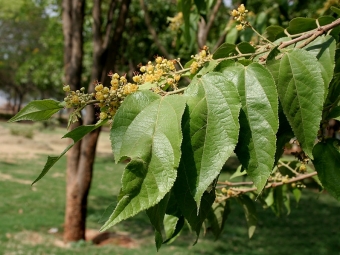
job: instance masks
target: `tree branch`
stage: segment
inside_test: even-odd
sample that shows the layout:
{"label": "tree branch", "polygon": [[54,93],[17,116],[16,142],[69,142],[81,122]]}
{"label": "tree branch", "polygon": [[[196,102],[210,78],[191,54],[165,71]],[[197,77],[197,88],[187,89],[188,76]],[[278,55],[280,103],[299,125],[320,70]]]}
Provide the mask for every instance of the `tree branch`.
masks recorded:
{"label": "tree branch", "polygon": [[152,36],[155,43],[165,58],[170,59],[170,56],[165,48],[160,41],[155,30],[152,26],[151,24],[151,20],[146,6],[144,0],[140,0],[140,5],[144,12],[144,17],[145,23],[149,31]]}
{"label": "tree branch", "polygon": [[298,48],[303,48],[319,36],[320,36],[323,34],[324,34],[333,28],[340,25],[340,18],[331,23],[323,26],[321,26],[315,30],[312,30],[312,32],[308,32],[305,34],[301,35],[301,36],[291,40],[290,41],[282,42],[278,48],[279,49],[281,49],[298,42],[306,39],[309,38],[307,41],[297,47]]}
{"label": "tree branch", "polygon": [[110,6],[109,9],[107,16],[107,21],[105,29],[105,35],[103,41],[103,46],[102,46],[104,50],[107,49],[110,39],[110,35],[112,27],[113,21],[113,16],[115,8],[116,8],[117,2],[116,0],[111,0]]}
{"label": "tree branch", "polygon": [[222,0],[217,0],[217,1],[208,19],[208,23],[207,24],[203,18],[202,18],[198,25],[198,44],[201,49],[206,43],[208,34],[211,28],[216,17],[218,11],[222,3]]}
{"label": "tree branch", "polygon": [[[302,174],[296,177],[294,177],[284,182],[276,182],[270,183],[265,186],[265,189],[272,188],[284,185],[285,184],[293,183],[301,180],[309,178],[318,174],[317,173],[315,170],[314,172],[306,174]],[[253,188],[229,188],[238,195],[239,194],[247,193],[248,192],[257,191],[257,188],[255,187],[251,187]]]}

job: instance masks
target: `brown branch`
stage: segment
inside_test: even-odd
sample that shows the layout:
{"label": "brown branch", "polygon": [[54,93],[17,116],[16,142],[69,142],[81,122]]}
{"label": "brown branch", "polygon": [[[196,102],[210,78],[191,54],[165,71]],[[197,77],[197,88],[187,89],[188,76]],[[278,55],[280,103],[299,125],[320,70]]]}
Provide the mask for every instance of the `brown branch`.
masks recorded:
{"label": "brown branch", "polygon": [[151,23],[151,20],[146,6],[144,2],[144,0],[140,0],[140,5],[144,12],[144,18],[147,28],[152,36],[155,43],[164,56],[165,57],[170,60],[170,56],[165,48],[160,41],[158,37],[156,32]]}
{"label": "brown branch", "polygon": [[[284,182],[276,182],[270,183],[265,186],[265,189],[272,188],[284,185],[285,184],[293,183],[301,180],[309,178],[318,174],[317,173],[315,170],[314,172],[306,174],[300,175]],[[253,188],[249,188],[237,189],[233,188],[229,189],[236,193],[239,194],[255,191],[257,191],[257,188],[255,187],[251,187]]]}
{"label": "brown branch", "polygon": [[303,48],[319,36],[320,36],[323,34],[324,34],[333,28],[340,25],[340,18],[331,23],[320,27],[313,31],[302,35],[301,36],[289,41],[283,42],[281,44],[278,48],[279,49],[281,49],[298,42],[306,39],[309,38],[307,41],[297,47],[298,48]]}
{"label": "brown branch", "polygon": [[207,24],[203,18],[202,17],[198,25],[198,45],[201,49],[206,43],[208,34],[212,26],[220,7],[222,3],[222,0],[217,0],[217,1],[208,19],[208,23]]}
{"label": "brown branch", "polygon": [[223,182],[218,181],[217,184],[225,185],[230,186],[234,186],[249,185],[253,185],[254,183],[250,181],[248,182],[231,182],[227,181]]}
{"label": "brown branch", "polygon": [[111,0],[110,6],[109,9],[107,16],[107,21],[105,29],[105,34],[103,42],[103,49],[107,49],[110,40],[111,28],[112,30],[114,11],[116,7],[117,3],[117,1],[115,0]]}

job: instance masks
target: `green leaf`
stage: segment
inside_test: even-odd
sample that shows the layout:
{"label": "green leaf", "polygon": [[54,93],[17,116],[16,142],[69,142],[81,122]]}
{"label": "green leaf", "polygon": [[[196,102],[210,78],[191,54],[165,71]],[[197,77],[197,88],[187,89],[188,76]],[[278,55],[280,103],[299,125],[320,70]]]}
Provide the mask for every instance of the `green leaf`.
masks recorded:
{"label": "green leaf", "polygon": [[61,157],[79,141],[87,134],[98,128],[106,123],[108,121],[101,121],[95,125],[81,126],[78,127],[69,132],[62,137],[63,138],[71,138],[74,142],[74,143],[68,146],[59,156],[55,157],[48,156],[48,158],[42,171],[39,176],[35,179],[32,185],[41,179],[53,166]]}
{"label": "green leaf", "polygon": [[155,240],[157,251],[159,250],[163,242],[162,232],[163,226],[163,222],[167,206],[170,196],[169,192],[159,203],[152,207],[146,210],[146,213],[149,219],[155,230]]}
{"label": "green leaf", "polygon": [[286,184],[282,186],[283,199],[283,203],[287,211],[287,215],[289,215],[291,211],[290,204],[290,198],[288,192],[289,191],[288,188],[287,184]]}
{"label": "green leaf", "polygon": [[243,167],[241,166],[243,165],[239,165],[236,170],[230,177],[229,180],[230,178],[230,180],[240,176],[246,175],[247,173]]}
{"label": "green leaf", "polygon": [[301,190],[298,188],[293,188],[292,192],[297,203],[300,201],[301,195]]}
{"label": "green leaf", "polygon": [[242,42],[238,44],[237,47],[238,49],[242,54],[255,53],[255,49],[250,43],[246,42]]}
{"label": "green leaf", "polygon": [[237,42],[238,34],[238,30],[236,28],[236,23],[234,23],[234,24],[230,30],[228,32],[225,39],[225,42],[231,44],[235,44],[236,40]]}
{"label": "green leaf", "polygon": [[207,218],[210,224],[210,228],[212,231],[215,237],[215,239],[218,239],[223,231],[225,224],[226,221],[231,211],[230,206],[230,200],[226,200],[226,201],[219,203],[214,203],[209,213]]}
{"label": "green leaf", "polygon": [[265,197],[265,202],[268,207],[271,207],[274,203],[274,190],[272,189],[270,189],[268,194],[266,198]]}
{"label": "green leaf", "polygon": [[137,116],[143,110],[154,101],[159,99],[158,95],[150,91],[140,91],[142,92],[137,91],[137,92],[126,98],[121,106],[118,110],[114,118],[111,130],[110,136],[112,149],[115,159],[116,163],[117,163],[121,160],[122,156],[120,151],[124,136],[129,126],[132,122]]}
{"label": "green leaf", "polygon": [[293,19],[289,22],[289,25],[286,30],[287,30],[288,33],[292,35],[302,33],[317,28],[317,24],[315,19],[311,18],[298,17]]}
{"label": "green leaf", "polygon": [[201,69],[199,71],[196,76],[199,77],[200,77],[215,69],[215,67],[219,64],[218,61],[214,60],[212,60],[210,61],[205,63]]}
{"label": "green leaf", "polygon": [[178,204],[181,211],[183,215],[191,227],[196,233],[196,243],[198,239],[201,228],[203,223],[207,217],[209,212],[212,205],[215,200],[215,191],[214,189],[209,192],[204,192],[204,193],[201,199],[200,207],[197,209],[197,204],[190,192],[190,188],[187,181],[187,174],[184,167],[181,167],[181,162],[178,171],[178,176],[175,183],[174,188],[175,193]]}
{"label": "green leaf", "polygon": [[340,9],[334,6],[331,6],[330,9],[339,16],[340,16]]}
{"label": "green leaf", "polygon": [[258,222],[256,209],[254,201],[250,199],[247,195],[242,195],[237,198],[238,202],[241,203],[242,207],[243,207],[247,223],[248,227],[248,235],[250,239],[253,235],[255,231],[257,223]]}
{"label": "green leaf", "polygon": [[220,73],[212,72],[192,81],[185,91],[184,95],[187,99],[187,109],[183,123],[183,133],[184,135],[182,149],[183,154],[181,167],[183,167],[185,172],[190,191],[196,202],[199,208],[201,197],[204,192],[217,176],[222,168],[225,162],[231,155],[237,142],[239,128],[238,117],[240,106],[238,93],[234,85],[230,82]]}
{"label": "green leaf", "polygon": [[320,142],[316,144],[313,150],[313,154],[314,158],[313,163],[318,174],[320,180],[326,190],[334,197],[338,200],[340,200],[340,164],[339,166],[340,158],[339,141],[334,139],[329,139],[324,142]]}
{"label": "green leaf", "polygon": [[157,83],[156,83],[147,82],[143,84],[138,86],[138,90],[151,90],[149,89],[153,88],[157,87]]}
{"label": "green leaf", "polygon": [[336,44],[335,40],[332,36],[328,35],[329,36],[321,36],[317,38],[305,48],[305,49],[318,59],[319,66],[324,83],[325,93],[325,98],[327,97],[328,87],[333,77],[333,73],[335,64],[335,56]]}
{"label": "green leaf", "polygon": [[276,25],[272,25],[268,27],[267,27],[264,35],[268,40],[273,41],[274,41],[282,37],[285,37],[284,28]]}
{"label": "green leaf", "polygon": [[327,116],[327,119],[335,119],[339,121],[340,121],[340,106],[336,106],[336,108],[335,106]]}
{"label": "green leaf", "polygon": [[167,243],[169,244],[173,242],[180,233],[184,225],[185,221],[183,216],[178,217],[176,216],[166,214],[164,218],[164,224],[165,234],[167,238],[163,243]]}
{"label": "green leaf", "polygon": [[64,107],[61,102],[54,100],[50,99],[47,99],[43,100],[37,100],[33,101],[28,104],[13,117],[9,120],[7,121],[9,122],[13,122],[25,120],[38,121],[46,120],[48,119],[54,114]]}
{"label": "green leaf", "polygon": [[229,57],[237,54],[236,47],[234,44],[227,43],[223,43],[213,54],[213,59],[216,59]]}
{"label": "green leaf", "polygon": [[157,204],[171,189],[175,181],[177,173],[176,172],[181,156],[180,146],[182,141],[181,122],[182,115],[185,107],[185,98],[182,96],[174,95],[162,97],[149,91],[138,91],[126,98],[115,116],[111,131],[111,137],[113,152],[116,157],[116,161],[122,158],[130,157],[131,161],[126,167],[122,179],[122,186],[117,206],[107,222],[103,225],[102,230],[105,230],[123,220],[133,216],[140,212]]}
{"label": "green leaf", "polygon": [[278,128],[278,105],[277,94],[274,80],[269,72],[264,67],[257,63],[253,63],[245,67],[241,66],[226,68],[223,72],[226,78],[236,84],[241,98],[242,107],[239,118],[240,124],[240,136],[236,149],[236,153],[240,161],[253,181],[259,192],[263,189],[271,173],[274,162],[274,158],[276,147],[276,140],[275,135]]}
{"label": "green leaf", "polygon": [[306,154],[312,158],[312,151],[319,127],[324,99],[324,84],[319,66],[318,61],[312,54],[307,51],[299,49],[296,49],[284,55],[281,60],[276,61],[274,60],[266,62],[273,75],[277,80],[278,93],[283,110],[291,126],[294,133]]}
{"label": "green leaf", "polygon": [[187,43],[188,44],[190,44],[191,39],[190,32],[190,18],[191,10],[190,12],[191,6],[191,0],[181,0],[181,9],[183,14],[184,24],[184,36]]}

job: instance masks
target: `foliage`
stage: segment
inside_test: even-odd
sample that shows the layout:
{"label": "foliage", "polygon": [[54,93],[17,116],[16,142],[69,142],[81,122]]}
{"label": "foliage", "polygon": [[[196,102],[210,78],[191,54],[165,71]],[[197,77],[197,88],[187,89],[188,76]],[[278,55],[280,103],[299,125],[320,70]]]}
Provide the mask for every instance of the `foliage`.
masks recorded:
{"label": "foliage", "polygon": [[[198,237],[203,226],[209,226],[218,238],[230,211],[229,200],[235,200],[242,205],[249,228],[249,236],[253,235],[258,220],[253,199],[257,199],[279,215],[285,209],[290,213],[289,192],[293,193],[296,200],[300,199],[300,189],[305,186],[303,181],[318,174],[323,187],[340,201],[340,195],[337,183],[339,179],[339,141],[334,133],[329,133],[331,118],[339,118],[339,63],[335,57],[338,53],[340,19],[329,16],[315,18],[295,18],[290,21],[286,29],[278,26],[265,28],[263,36],[249,21],[249,13],[243,4],[231,15],[242,24],[237,26],[237,30],[249,30],[256,39],[251,42],[224,43],[212,55],[208,47],[204,47],[183,67],[178,59],[171,61],[160,56],[140,67],[140,73],[136,73],[131,83],[125,77],[110,73],[111,87],[96,84],[96,93],[88,94],[63,88],[69,94],[65,99],[65,105],[79,110],[89,104],[96,104],[101,109],[100,120],[96,126],[84,126],[70,132],[65,136],[77,141],[84,135],[108,120],[112,121],[111,136],[112,148],[116,163],[125,160],[129,161],[124,171],[117,205],[101,230],[105,230],[145,209],[155,230],[155,238],[157,249],[165,242],[173,239],[179,234],[185,220]],[[252,182],[217,182],[224,163],[235,152],[242,165],[238,174],[247,173]],[[189,41],[191,1],[181,0],[180,5],[183,13],[185,36]],[[293,152],[296,157],[292,162],[280,158],[291,140],[300,149]],[[38,102],[32,102],[11,120],[26,119]],[[69,148],[58,157],[50,157],[41,174],[36,181],[41,178]],[[38,120],[45,116],[44,110],[38,110],[29,119]],[[183,77],[191,80],[189,85],[185,86],[178,82]],[[308,166],[310,159],[314,163],[315,171]],[[201,1],[195,1],[195,6],[199,11]],[[334,16],[338,16],[339,9],[333,7]],[[69,120],[76,121],[78,116],[73,115]],[[181,66],[179,70],[174,68],[175,63]]]}

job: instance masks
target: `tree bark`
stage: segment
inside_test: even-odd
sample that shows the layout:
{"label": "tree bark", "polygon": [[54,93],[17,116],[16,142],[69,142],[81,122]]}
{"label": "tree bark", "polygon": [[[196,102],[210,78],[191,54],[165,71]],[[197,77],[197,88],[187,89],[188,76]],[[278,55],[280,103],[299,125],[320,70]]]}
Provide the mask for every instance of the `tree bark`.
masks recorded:
{"label": "tree bark", "polygon": [[[65,83],[70,85],[72,90],[78,90],[81,86],[81,79],[83,52],[83,38],[82,34],[83,30],[85,0],[63,0],[62,5],[63,35],[64,33],[64,57]],[[78,170],[81,151],[81,142],[77,142],[70,150],[67,155],[66,194],[66,204],[64,228],[64,241],[66,242],[77,241],[85,238],[86,201],[84,202],[82,187],[79,182],[79,172]],[[73,129],[80,125],[76,123],[70,127]]]}
{"label": "tree bark", "polygon": [[[85,238],[87,202],[87,198],[91,184],[97,141],[101,129],[97,129],[86,136],[69,151],[67,161],[67,173],[66,204],[64,230],[64,242],[77,241]],[[65,77],[65,82],[71,86],[72,90],[80,89],[81,78],[83,49],[83,37],[82,37],[84,13],[84,4],[85,0],[63,0],[63,25],[65,49],[64,53]],[[109,7],[107,23],[103,35],[101,32],[102,25],[101,14],[101,0],[94,0],[93,14],[93,40],[94,44],[93,59],[93,64],[91,74],[91,81],[96,81],[103,82],[105,78],[102,74],[107,69],[106,65],[116,61],[108,53],[108,46],[118,48],[128,11],[130,0],[123,0],[121,6],[117,22],[115,31],[112,36],[112,32],[113,13],[118,1],[112,0]],[[83,124],[88,125],[95,124],[97,120],[94,106],[86,106],[86,114],[83,120]],[[89,86],[88,92],[94,92],[94,85],[92,82]],[[71,128],[78,126],[78,123]]]}

